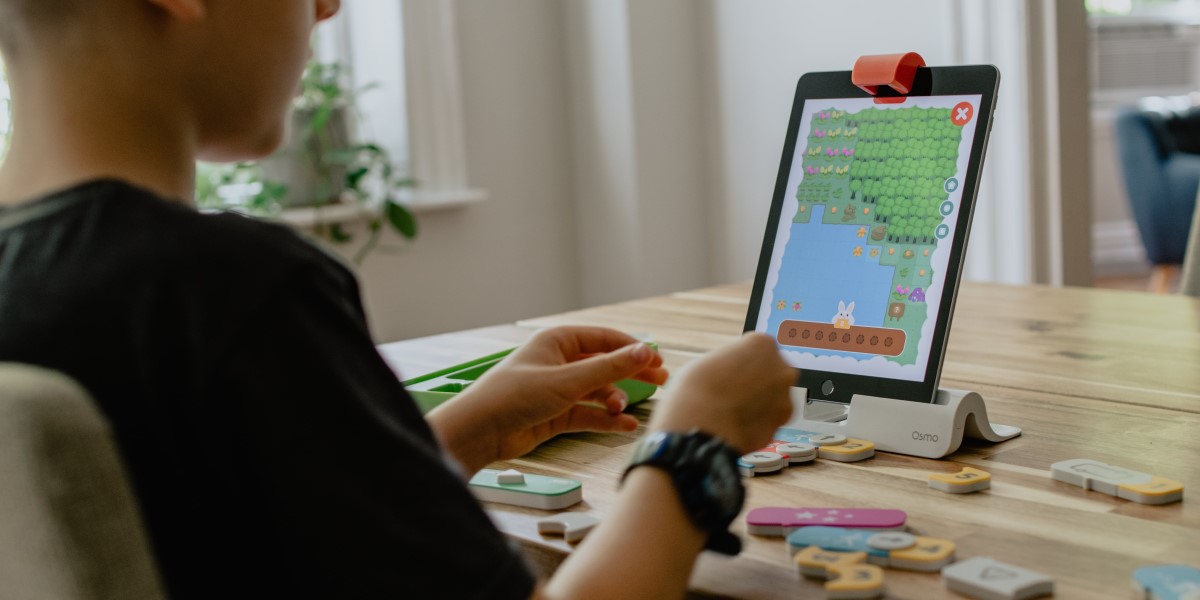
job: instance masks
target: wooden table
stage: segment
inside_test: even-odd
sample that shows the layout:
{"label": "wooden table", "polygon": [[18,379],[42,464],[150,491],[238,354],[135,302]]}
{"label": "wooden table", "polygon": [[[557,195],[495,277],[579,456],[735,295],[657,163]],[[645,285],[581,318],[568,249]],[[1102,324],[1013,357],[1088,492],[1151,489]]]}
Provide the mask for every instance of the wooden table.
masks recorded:
{"label": "wooden table", "polygon": [[[747,481],[749,506],[896,507],[908,511],[911,532],[954,540],[960,558],[984,555],[1046,573],[1056,578],[1056,598],[1130,598],[1130,574],[1136,567],[1164,563],[1200,564],[1200,412],[1200,299],[1087,289],[965,284],[961,290],[943,375],[943,386],[980,391],[995,422],[1021,426],[1024,435],[997,445],[967,442],[957,453],[938,461],[886,453],[853,465],[822,461]],[[654,336],[669,367],[677,367],[740,334],[751,287],[745,284],[704,289],[383,346],[380,350],[407,378],[514,345],[540,327],[564,324],[601,325]],[[733,560],[705,553],[698,562],[691,586],[697,595],[760,598],[825,597],[818,583],[802,580],[790,563],[783,539],[748,536],[741,518],[734,525],[746,543],[744,553]],[[627,435],[562,435],[526,457],[499,465],[536,473],[571,477],[584,481],[585,502],[573,508],[606,517],[616,492],[617,480],[638,433]],[[1057,482],[1050,477],[1049,464],[1071,458],[1091,458],[1183,481],[1188,490],[1183,502],[1165,506],[1144,506]],[[535,523],[545,512],[491,504],[489,510],[499,527],[519,542],[538,566],[550,570],[570,552],[567,543],[537,535]],[[946,495],[926,487],[930,472],[955,472],[965,465],[983,468],[994,476],[991,490],[964,496]],[[888,597],[922,599],[961,597],[945,590],[940,575],[887,570]],[[630,409],[645,422],[652,402]],[[654,560],[648,556],[631,556],[629,560]]]}

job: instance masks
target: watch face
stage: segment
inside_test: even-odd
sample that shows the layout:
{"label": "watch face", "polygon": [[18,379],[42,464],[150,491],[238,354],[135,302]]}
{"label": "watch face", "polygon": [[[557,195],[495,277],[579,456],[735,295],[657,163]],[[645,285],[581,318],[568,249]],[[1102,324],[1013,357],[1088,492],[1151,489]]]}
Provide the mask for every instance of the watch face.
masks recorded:
{"label": "watch face", "polygon": [[669,446],[670,436],[664,432],[654,432],[645,438],[635,455],[635,462],[641,462],[654,459],[661,455]]}
{"label": "watch face", "polygon": [[734,472],[728,460],[715,460],[705,482],[709,492],[709,496],[717,502],[725,513],[735,513],[741,508],[738,500],[740,485],[740,475]]}

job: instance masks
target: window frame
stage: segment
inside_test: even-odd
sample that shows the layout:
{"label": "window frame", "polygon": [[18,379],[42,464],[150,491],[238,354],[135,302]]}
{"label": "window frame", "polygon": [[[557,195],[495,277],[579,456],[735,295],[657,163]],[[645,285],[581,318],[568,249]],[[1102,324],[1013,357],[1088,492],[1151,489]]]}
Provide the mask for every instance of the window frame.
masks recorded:
{"label": "window frame", "polygon": [[[470,185],[467,167],[461,79],[459,70],[455,4],[454,0],[345,0],[340,15],[317,32],[316,57],[325,62],[339,61],[349,64],[355,89],[374,87],[362,96],[352,130],[357,136],[368,130],[381,135],[371,137],[385,147],[417,185],[399,195],[410,211],[417,214],[469,206],[489,199],[487,191]],[[299,226],[360,219],[362,210],[334,207],[287,209],[281,220]],[[389,122],[396,115],[403,115],[402,123]]]}

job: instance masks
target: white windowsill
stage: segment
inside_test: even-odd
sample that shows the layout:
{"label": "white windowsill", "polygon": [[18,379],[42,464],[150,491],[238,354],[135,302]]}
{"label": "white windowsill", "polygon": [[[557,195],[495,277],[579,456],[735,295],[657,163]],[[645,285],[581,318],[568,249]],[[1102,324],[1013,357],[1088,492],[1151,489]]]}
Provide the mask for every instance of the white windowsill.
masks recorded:
{"label": "white windowsill", "polygon": [[[306,228],[321,224],[347,223],[370,219],[377,214],[371,209],[358,204],[349,203],[318,207],[296,208],[286,209],[279,215],[271,218],[298,228]],[[428,192],[415,192],[401,195],[402,200],[411,213],[418,215],[463,208],[486,201],[488,197],[487,191],[480,189],[467,189],[463,190]]]}

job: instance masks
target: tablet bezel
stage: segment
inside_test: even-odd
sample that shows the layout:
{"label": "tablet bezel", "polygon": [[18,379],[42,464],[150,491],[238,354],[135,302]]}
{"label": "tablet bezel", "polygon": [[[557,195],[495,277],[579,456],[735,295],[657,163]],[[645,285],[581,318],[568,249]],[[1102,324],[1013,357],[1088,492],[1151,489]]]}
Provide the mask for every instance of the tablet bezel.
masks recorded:
{"label": "tablet bezel", "polygon": [[[966,174],[963,178],[963,191],[936,323],[934,329],[926,371],[922,382],[806,369],[798,369],[797,387],[807,388],[810,399],[849,403],[853,395],[859,394],[919,402],[932,402],[936,394],[964,262],[964,257],[994,111],[1000,73],[993,65],[918,68],[910,96],[980,95],[981,99],[975,117],[977,121]],[[850,71],[806,73],[798,80],[780,167],[744,328],[748,332],[756,330],[766,283],[794,158],[800,123],[808,100],[859,98],[873,97],[851,83]],[[878,97],[900,97],[889,88],[881,87]],[[826,382],[832,382],[832,394],[824,389]]]}

